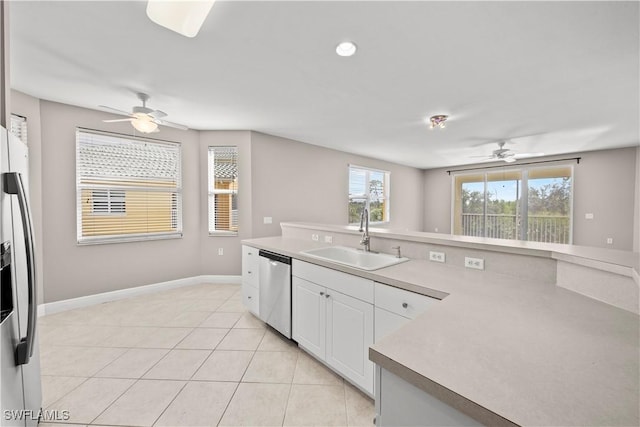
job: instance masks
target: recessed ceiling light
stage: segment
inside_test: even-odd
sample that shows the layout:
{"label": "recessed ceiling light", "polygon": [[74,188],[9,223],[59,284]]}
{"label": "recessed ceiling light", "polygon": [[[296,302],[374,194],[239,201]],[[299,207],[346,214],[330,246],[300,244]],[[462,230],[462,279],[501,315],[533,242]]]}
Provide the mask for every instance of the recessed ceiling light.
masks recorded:
{"label": "recessed ceiling light", "polygon": [[357,49],[357,47],[354,42],[349,41],[339,43],[336,48],[336,52],[339,56],[348,57],[354,55]]}

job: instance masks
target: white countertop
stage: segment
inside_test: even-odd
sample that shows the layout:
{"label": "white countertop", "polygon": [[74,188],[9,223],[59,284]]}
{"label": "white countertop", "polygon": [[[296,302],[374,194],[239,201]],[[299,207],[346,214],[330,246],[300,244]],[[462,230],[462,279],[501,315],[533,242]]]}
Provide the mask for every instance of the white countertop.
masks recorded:
{"label": "white countertop", "polygon": [[486,420],[497,415],[515,424],[531,426],[588,425],[639,425],[640,318],[634,314],[553,285],[515,279],[509,276],[439,264],[423,260],[414,260],[375,271],[365,271],[318,260],[299,253],[304,250],[325,245],[309,241],[273,237],[243,241],[243,243],[434,297],[443,299],[409,324],[374,345],[370,350],[370,359],[430,393],[456,396],[455,406],[465,409],[478,419]]}

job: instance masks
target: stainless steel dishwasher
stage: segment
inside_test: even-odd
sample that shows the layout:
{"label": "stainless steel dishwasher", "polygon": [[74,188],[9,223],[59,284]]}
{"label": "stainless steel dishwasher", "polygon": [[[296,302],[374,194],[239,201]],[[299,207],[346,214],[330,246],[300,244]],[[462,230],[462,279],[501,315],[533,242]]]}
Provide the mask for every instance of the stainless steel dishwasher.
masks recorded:
{"label": "stainless steel dishwasher", "polygon": [[288,338],[291,339],[291,258],[275,253],[264,250],[259,250],[259,311],[261,320],[262,320]]}

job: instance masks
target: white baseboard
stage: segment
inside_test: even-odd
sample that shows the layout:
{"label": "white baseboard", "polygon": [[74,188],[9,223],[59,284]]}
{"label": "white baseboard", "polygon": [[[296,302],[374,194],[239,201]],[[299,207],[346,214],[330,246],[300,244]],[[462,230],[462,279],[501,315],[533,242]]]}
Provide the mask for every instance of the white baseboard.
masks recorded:
{"label": "white baseboard", "polygon": [[241,284],[241,276],[235,275],[201,275],[192,277],[174,280],[108,292],[42,304],[38,305],[38,317],[60,312],[103,303],[155,292],[159,291],[205,283],[224,284]]}

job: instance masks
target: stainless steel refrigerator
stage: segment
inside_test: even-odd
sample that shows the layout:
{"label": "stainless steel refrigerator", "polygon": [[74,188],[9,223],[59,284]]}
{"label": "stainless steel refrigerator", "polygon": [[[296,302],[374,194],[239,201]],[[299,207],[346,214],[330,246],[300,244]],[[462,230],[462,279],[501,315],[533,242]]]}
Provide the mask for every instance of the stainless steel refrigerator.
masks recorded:
{"label": "stainless steel refrigerator", "polygon": [[23,426],[36,425],[41,414],[42,395],[41,391],[40,362],[37,335],[37,306],[33,230],[30,212],[28,185],[28,150],[26,144],[0,126],[1,141],[0,154],[0,222],[1,308],[0,355],[1,363],[0,378],[1,384],[0,405],[2,409],[0,416],[0,426]]}

